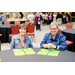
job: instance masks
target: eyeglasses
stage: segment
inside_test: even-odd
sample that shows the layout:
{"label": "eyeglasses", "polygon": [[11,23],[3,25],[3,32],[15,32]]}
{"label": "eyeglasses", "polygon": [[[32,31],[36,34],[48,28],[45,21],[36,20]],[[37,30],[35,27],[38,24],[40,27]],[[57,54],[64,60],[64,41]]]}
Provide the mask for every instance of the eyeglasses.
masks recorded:
{"label": "eyeglasses", "polygon": [[57,30],[57,28],[50,28],[50,30]]}

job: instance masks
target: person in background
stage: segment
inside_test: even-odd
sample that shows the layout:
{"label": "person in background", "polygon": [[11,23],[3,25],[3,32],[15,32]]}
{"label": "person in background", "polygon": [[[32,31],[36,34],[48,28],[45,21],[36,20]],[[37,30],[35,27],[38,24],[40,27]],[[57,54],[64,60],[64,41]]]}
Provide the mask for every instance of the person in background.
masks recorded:
{"label": "person in background", "polygon": [[43,24],[45,24],[45,15],[46,14],[42,13]]}
{"label": "person in background", "polygon": [[34,21],[35,17],[33,13],[32,11],[31,14],[31,23],[33,24],[35,20]]}
{"label": "person in background", "polygon": [[60,25],[62,24],[62,16],[60,11],[57,15],[56,20],[59,26]]}
{"label": "person in background", "polygon": [[58,30],[58,25],[55,21],[51,23],[49,27],[50,28],[50,32],[45,34],[44,38],[43,39],[40,44],[40,48],[46,48],[53,49],[57,49],[61,51],[64,50],[68,49],[67,48],[67,44],[65,40],[65,36],[64,35],[59,33]]}
{"label": "person in background", "polygon": [[49,14],[45,13],[45,22],[48,26],[48,15]]}
{"label": "person in background", "polygon": [[18,12],[20,13],[20,19],[24,18],[22,17],[24,16],[22,12]]}
{"label": "person in background", "polygon": [[38,28],[41,32],[41,25],[40,27],[41,23],[41,19],[42,20],[41,16],[39,12],[36,13],[35,21],[36,27],[36,31]]}
{"label": "person in background", "polygon": [[39,12],[41,17],[41,26],[42,24],[42,20],[43,20],[42,16],[42,12]]}
{"label": "person in background", "polygon": [[39,12],[41,16],[42,16],[42,12]]}
{"label": "person in background", "polygon": [[71,13],[68,13],[69,17],[67,18],[69,18],[69,22],[71,22]]}
{"label": "person in background", "polygon": [[26,34],[27,26],[25,24],[21,24],[19,27],[19,31],[20,33],[12,37],[11,46],[10,44],[11,49],[15,49],[24,48],[32,48],[33,47],[31,37],[27,35]]}
{"label": "person in background", "polygon": [[6,13],[6,18],[10,18],[9,15],[9,13]]}
{"label": "person in background", "polygon": [[48,11],[48,18],[47,22],[49,26],[49,17],[50,13]]}
{"label": "person in background", "polygon": [[13,18],[16,18],[16,15],[13,11]]}
{"label": "person in background", "polygon": [[54,21],[56,22],[56,18],[57,16],[56,12],[54,12],[53,17],[54,17],[53,20]]}
{"label": "person in background", "polygon": [[49,25],[52,21],[52,17],[53,19],[52,14],[53,13],[50,13],[49,18]]}
{"label": "person in background", "polygon": [[70,22],[69,21],[69,16],[67,12],[66,14],[66,23]]}
{"label": "person in background", "polygon": [[63,16],[63,24],[67,23],[66,22],[66,15],[64,11]]}
{"label": "person in background", "polygon": [[31,24],[33,22],[34,16],[32,12],[29,12],[28,16],[27,17],[27,18],[30,22]]}
{"label": "person in background", "polygon": [[5,14],[1,13],[1,20],[3,25],[4,23],[5,20],[6,22],[6,18]]}

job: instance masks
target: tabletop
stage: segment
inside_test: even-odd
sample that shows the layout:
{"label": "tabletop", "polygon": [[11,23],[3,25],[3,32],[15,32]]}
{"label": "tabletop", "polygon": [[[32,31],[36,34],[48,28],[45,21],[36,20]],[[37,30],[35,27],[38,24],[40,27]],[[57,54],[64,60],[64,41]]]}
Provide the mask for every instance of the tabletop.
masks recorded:
{"label": "tabletop", "polygon": [[62,30],[62,32],[70,33],[75,34],[75,29],[66,29]]}
{"label": "tabletop", "polygon": [[[58,56],[54,56],[42,55],[35,54],[33,55],[27,55],[19,56],[15,56],[13,51],[11,48],[10,50],[0,51],[0,56],[1,62],[75,62],[75,53],[74,52],[66,51],[60,51],[59,55]],[[33,48],[33,49],[36,53],[40,51],[42,49],[40,48]]]}
{"label": "tabletop", "polygon": [[[14,24],[8,24],[6,25],[0,25],[0,28],[11,28],[12,25],[16,25]],[[16,24],[19,25],[21,24]]]}

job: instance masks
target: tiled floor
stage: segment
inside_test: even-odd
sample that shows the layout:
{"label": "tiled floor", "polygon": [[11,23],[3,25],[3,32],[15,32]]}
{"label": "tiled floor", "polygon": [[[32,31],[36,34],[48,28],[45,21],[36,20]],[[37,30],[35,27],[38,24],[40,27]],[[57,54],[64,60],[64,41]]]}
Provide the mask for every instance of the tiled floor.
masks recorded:
{"label": "tiled floor", "polygon": [[[36,42],[33,41],[33,46],[36,47],[40,47],[40,43],[43,38],[45,34],[45,33],[49,32],[49,25],[43,25],[42,27],[41,25],[42,31],[37,30],[36,32],[35,30],[35,38]],[[3,43],[1,44],[1,48],[2,52],[4,50],[10,49],[10,43]],[[62,25],[58,27],[62,30],[67,28],[66,27],[65,24]],[[75,23],[73,23],[73,28],[75,28]]]}

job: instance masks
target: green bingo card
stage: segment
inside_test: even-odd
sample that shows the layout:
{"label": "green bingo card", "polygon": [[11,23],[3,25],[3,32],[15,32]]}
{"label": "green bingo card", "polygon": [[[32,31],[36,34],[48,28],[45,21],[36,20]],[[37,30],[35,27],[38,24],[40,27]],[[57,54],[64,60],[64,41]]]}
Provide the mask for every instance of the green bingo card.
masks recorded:
{"label": "green bingo card", "polygon": [[13,49],[15,56],[20,56],[25,55],[24,51],[21,49]]}
{"label": "green bingo card", "polygon": [[1,62],[1,58],[0,60]]}
{"label": "green bingo card", "polygon": [[27,55],[37,54],[36,53],[32,48],[31,48],[23,48],[23,49]]}
{"label": "green bingo card", "polygon": [[43,55],[47,55],[49,51],[48,49],[42,49],[36,54]]}
{"label": "green bingo card", "polygon": [[48,55],[51,56],[58,56],[58,55],[60,51],[55,49],[49,49],[49,51]]}
{"label": "green bingo card", "polygon": [[60,51],[56,49],[42,49],[36,54],[43,55],[54,56],[58,56],[58,55]]}

